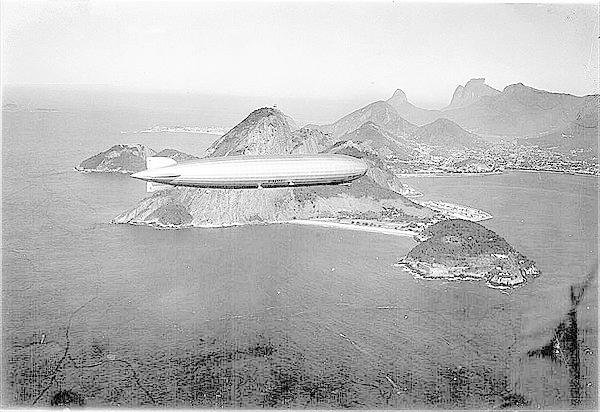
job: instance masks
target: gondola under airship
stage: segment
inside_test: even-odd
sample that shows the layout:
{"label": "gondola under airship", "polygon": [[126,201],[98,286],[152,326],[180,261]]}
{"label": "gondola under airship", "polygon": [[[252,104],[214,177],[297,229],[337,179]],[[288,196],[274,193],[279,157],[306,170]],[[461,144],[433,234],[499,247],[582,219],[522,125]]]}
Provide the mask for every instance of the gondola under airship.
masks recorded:
{"label": "gondola under airship", "polygon": [[233,189],[244,188],[266,188],[340,184],[349,182],[363,176],[367,170],[367,163],[357,158],[339,154],[320,154],[316,155],[254,156],[229,156],[209,158],[179,163],[170,158],[162,157],[147,157],[147,169],[131,176],[148,182],[147,188],[149,192],[165,188],[162,185]]}

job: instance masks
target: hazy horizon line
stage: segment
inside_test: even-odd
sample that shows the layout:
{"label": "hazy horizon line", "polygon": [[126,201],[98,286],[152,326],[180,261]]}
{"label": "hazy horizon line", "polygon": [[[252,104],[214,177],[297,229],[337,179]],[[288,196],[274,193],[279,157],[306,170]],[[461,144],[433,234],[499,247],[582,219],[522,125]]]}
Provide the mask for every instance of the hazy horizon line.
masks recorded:
{"label": "hazy horizon line", "polygon": [[[463,84],[459,84],[451,90],[449,97],[426,101],[422,99],[412,100],[402,87],[392,87],[387,95],[383,96],[375,92],[340,95],[336,96],[326,95],[273,94],[237,94],[229,92],[217,93],[199,90],[148,88],[129,86],[124,87],[110,84],[74,83],[3,83],[2,89],[24,89],[28,88],[57,89],[65,89],[71,91],[82,91],[105,92],[129,94],[174,95],[205,96],[214,96],[247,99],[274,99],[297,100],[319,100],[323,101],[354,100],[384,101],[389,99],[398,89],[405,93],[408,102],[421,108],[431,110],[439,110],[448,106],[457,87],[463,86],[469,81],[475,79],[486,79],[485,84],[501,92],[508,86],[519,84],[535,89],[555,94],[564,94],[579,97],[598,95],[600,91],[595,91],[585,94],[577,94],[569,92],[542,89],[521,82],[509,83],[500,89],[488,84],[486,77],[472,77]],[[4,91],[1,97],[4,103]]]}

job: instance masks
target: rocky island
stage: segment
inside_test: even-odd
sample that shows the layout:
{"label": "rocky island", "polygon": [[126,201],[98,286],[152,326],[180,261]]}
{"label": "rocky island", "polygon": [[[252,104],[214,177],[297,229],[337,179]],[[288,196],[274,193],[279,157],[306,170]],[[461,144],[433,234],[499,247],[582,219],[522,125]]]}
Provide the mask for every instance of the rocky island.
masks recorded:
{"label": "rocky island", "polygon": [[74,170],[82,172],[119,173],[129,174],[141,171],[146,169],[146,157],[153,156],[157,156],[170,157],[179,162],[189,160],[196,159],[196,157],[179,151],[174,149],[165,149],[158,153],[143,145],[140,144],[136,145],[115,145],[103,152],[97,154],[81,162]]}
{"label": "rocky island", "polygon": [[207,151],[209,157],[217,156],[287,154],[330,152],[345,153],[364,158],[369,166],[368,174],[346,185],[267,189],[205,189],[177,187],[159,191],[144,199],[136,206],[120,214],[112,220],[116,223],[138,224],[172,228],[195,227],[220,227],[250,224],[291,223],[309,220],[326,225],[336,223],[354,227],[367,227],[371,230],[378,228],[412,234],[433,223],[436,214],[431,210],[411,201],[400,193],[403,187],[377,156],[346,140],[341,135],[337,137],[319,130],[308,128],[296,129],[290,117],[273,108],[262,108],[252,112],[249,116],[214,143]]}
{"label": "rocky island", "polygon": [[505,289],[517,286],[525,282],[528,278],[539,276],[540,272],[535,263],[517,251],[502,238],[492,231],[475,222],[457,219],[452,219],[439,222],[423,230],[416,238],[420,243],[411,250],[398,264],[409,271],[416,278],[460,280],[484,280],[488,286]]}

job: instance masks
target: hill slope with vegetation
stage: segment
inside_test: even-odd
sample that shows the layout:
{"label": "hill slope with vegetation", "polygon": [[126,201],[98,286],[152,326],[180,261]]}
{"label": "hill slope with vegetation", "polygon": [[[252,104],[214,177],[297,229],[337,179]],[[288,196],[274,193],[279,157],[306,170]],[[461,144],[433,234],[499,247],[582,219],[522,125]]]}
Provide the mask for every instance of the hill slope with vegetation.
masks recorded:
{"label": "hill slope with vegetation", "polygon": [[505,240],[494,232],[477,223],[458,219],[452,219],[439,222],[425,229],[418,237],[421,242],[416,246],[401,260],[400,264],[409,270],[415,277],[426,278],[439,278],[463,280],[485,280],[489,286],[498,287],[513,287],[525,282],[528,278],[538,276],[540,272],[535,263],[509,245]]}

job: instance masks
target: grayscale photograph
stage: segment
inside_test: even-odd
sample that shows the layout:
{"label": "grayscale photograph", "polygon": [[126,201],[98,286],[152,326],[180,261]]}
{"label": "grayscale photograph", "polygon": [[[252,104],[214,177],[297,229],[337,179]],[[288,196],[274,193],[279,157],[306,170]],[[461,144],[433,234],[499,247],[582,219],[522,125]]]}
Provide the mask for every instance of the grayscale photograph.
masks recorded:
{"label": "grayscale photograph", "polygon": [[543,3],[359,1],[203,1],[1,0],[2,165],[1,408],[24,409],[58,408],[468,410],[598,410],[598,225],[599,3]]}

